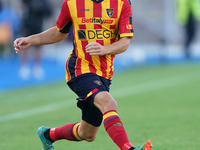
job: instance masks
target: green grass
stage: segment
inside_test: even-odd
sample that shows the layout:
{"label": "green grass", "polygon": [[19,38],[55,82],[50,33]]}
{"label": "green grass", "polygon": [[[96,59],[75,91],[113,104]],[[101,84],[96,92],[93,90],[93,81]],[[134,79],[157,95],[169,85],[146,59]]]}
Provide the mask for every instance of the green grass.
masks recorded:
{"label": "green grass", "polygon": [[[147,67],[130,70],[120,73],[114,75],[111,87],[111,93],[118,103],[118,113],[124,125],[130,140],[134,146],[141,144],[146,140],[150,139],[154,146],[153,150],[198,150],[200,146],[199,139],[200,130],[199,126],[200,122],[200,66],[191,64],[189,65],[179,65],[169,66]],[[68,123],[80,121],[81,116],[80,111],[76,106],[76,95],[69,89],[64,80],[63,82],[46,85],[13,90],[0,94],[0,149],[5,150],[39,150],[42,146],[36,132],[37,128],[42,125],[52,127],[61,126]],[[115,150],[119,148],[109,138],[102,125],[95,141],[90,143],[86,142],[71,142],[62,140],[55,143],[55,149],[60,150],[86,150],[90,149],[103,150]],[[49,110],[47,113],[40,110]]]}

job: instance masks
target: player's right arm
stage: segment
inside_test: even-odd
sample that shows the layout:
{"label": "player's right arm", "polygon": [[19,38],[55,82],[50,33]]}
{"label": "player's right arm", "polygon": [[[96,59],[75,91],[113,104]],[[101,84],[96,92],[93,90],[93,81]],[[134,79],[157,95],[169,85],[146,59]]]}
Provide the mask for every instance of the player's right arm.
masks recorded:
{"label": "player's right arm", "polygon": [[36,34],[26,37],[22,37],[15,40],[14,43],[15,52],[18,54],[18,52],[27,48],[32,45],[44,45],[51,44],[59,42],[67,37],[68,33],[65,33],[65,34],[58,31],[56,27],[53,27],[45,31],[38,34]]}

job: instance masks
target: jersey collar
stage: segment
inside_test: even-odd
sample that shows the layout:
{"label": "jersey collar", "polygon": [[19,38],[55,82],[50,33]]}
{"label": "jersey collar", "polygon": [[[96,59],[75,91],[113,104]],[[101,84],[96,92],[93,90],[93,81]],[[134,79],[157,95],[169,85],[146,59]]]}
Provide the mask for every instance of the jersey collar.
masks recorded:
{"label": "jersey collar", "polygon": [[92,0],[93,2],[98,4],[99,3],[103,2],[105,0]]}

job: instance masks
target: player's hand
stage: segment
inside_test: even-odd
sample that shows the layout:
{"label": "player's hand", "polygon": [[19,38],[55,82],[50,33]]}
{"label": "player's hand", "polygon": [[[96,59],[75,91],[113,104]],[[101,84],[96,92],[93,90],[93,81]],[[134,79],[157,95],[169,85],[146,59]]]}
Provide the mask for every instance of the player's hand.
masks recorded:
{"label": "player's hand", "polygon": [[107,52],[105,48],[105,47],[98,43],[93,42],[89,43],[86,47],[86,53],[89,53],[91,55],[97,55],[102,56],[107,54]]}
{"label": "player's hand", "polygon": [[20,53],[18,52],[27,48],[32,44],[28,42],[28,37],[21,37],[23,38],[19,38],[14,41],[14,47],[16,54]]}

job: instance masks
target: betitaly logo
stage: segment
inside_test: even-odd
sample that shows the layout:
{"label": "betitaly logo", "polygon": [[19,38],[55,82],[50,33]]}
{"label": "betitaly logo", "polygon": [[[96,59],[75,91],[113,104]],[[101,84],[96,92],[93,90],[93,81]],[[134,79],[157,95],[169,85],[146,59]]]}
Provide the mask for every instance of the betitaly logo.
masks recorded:
{"label": "betitaly logo", "polygon": [[113,22],[113,20],[109,19],[105,19],[105,20],[101,18],[96,18],[92,17],[94,18],[82,18],[82,23],[90,23],[101,24],[105,23],[106,24],[112,24]]}

